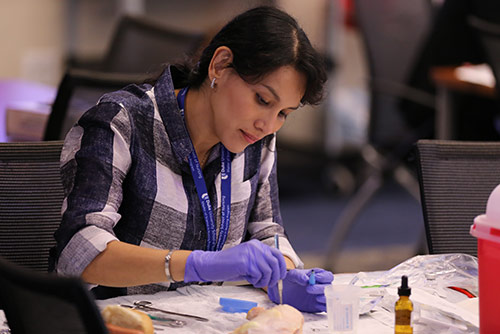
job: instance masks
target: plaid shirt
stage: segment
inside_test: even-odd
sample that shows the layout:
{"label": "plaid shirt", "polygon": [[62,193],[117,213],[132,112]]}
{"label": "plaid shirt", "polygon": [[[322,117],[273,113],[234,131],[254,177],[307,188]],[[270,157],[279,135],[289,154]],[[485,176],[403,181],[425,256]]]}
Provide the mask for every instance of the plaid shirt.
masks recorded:
{"label": "plaid shirt", "polygon": [[[169,67],[154,85],[130,85],[119,91],[104,95],[95,106],[85,113],[67,135],[61,155],[61,173],[66,196],[62,207],[63,217],[61,225],[55,234],[57,242],[57,271],[62,274],[79,276],[90,262],[105,249],[108,242],[116,240],[151,248],[166,249],[205,250],[207,241],[206,226],[187,158],[192,149],[188,132],[178,106]],[[279,208],[276,166],[275,135],[271,135],[245,149],[242,153],[232,154],[231,215],[228,235],[224,249],[255,237],[272,247],[274,234],[279,232],[281,252],[292,259],[298,268],[303,265],[285,236]],[[219,233],[220,213],[221,165],[219,143],[211,152],[203,172]],[[168,283],[131,288],[118,293],[148,293],[168,288]],[[178,287],[176,282],[169,289]]]}

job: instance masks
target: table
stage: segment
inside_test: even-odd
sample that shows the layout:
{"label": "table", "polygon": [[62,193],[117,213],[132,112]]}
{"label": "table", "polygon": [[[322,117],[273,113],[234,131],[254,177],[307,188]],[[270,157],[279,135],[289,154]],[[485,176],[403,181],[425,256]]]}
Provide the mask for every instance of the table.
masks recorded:
{"label": "table", "polygon": [[47,103],[27,102],[14,102],[8,104],[5,111],[6,115],[6,134],[9,141],[41,141],[43,140],[45,128],[51,111],[51,105]]}
{"label": "table", "polygon": [[[36,105],[42,105],[42,116],[38,113],[28,117],[29,118],[35,118],[34,122],[39,121],[39,117],[47,119],[48,115],[47,107],[54,101],[57,91],[57,87],[47,85],[35,82],[17,79],[0,79],[0,142],[12,141],[7,134],[6,123],[7,109],[14,105],[20,105],[18,103],[31,104],[30,108]],[[44,124],[34,125],[37,129],[45,126]],[[29,126],[33,126],[33,120],[29,119]],[[34,140],[31,137],[26,139]],[[34,109],[39,110],[38,106]],[[20,138],[12,138],[14,140]]]}
{"label": "table", "polygon": [[[264,291],[248,286],[222,286],[193,286],[183,287],[177,291],[163,292],[152,295],[137,295],[114,298],[97,302],[100,307],[108,305],[123,304],[132,305],[134,301],[145,300],[150,301],[157,307],[177,312],[186,313],[208,318],[210,322],[201,322],[185,318],[177,318],[188,322],[184,328],[165,328],[165,331],[158,331],[158,334],[167,333],[186,334],[199,333],[210,334],[229,333],[247,321],[245,313],[225,313],[219,304],[219,297],[235,298],[257,302],[259,307],[270,308],[275,305],[269,299]],[[315,314],[303,313],[305,320],[303,333],[328,333],[327,314],[323,313]],[[391,328],[384,325],[375,319],[367,317],[361,321],[358,333],[391,333]]]}
{"label": "table", "polygon": [[[462,254],[416,256],[387,271],[375,272],[365,272],[335,275],[334,284],[346,284],[351,283],[364,287],[360,306],[367,313],[361,314],[357,333],[384,334],[393,333],[394,316],[393,309],[397,296],[397,290],[403,274],[408,275],[412,294],[410,298],[415,304],[412,323],[415,333],[452,333],[457,334],[478,333],[477,297],[470,299],[463,294],[446,287],[450,285],[459,286],[477,294],[477,258]],[[181,288],[176,291],[166,291],[148,295],[130,295],[98,301],[98,307],[103,308],[107,305],[133,304],[134,301],[145,300],[151,301],[155,307],[210,318],[209,323],[183,318],[188,323],[183,328],[167,328],[162,331],[157,330],[157,334],[168,333],[183,334],[187,333],[228,334],[246,321],[244,313],[225,313],[218,304],[219,297],[236,298],[258,302],[259,306],[268,308],[274,305],[263,291],[249,286],[213,285],[194,285]],[[305,320],[303,333],[328,333],[327,313],[313,314],[303,313]],[[0,316],[0,332],[5,329],[3,325],[3,312]],[[379,299],[370,311],[368,302]]]}
{"label": "table", "polygon": [[[452,96],[454,92],[458,92],[472,94],[491,99],[497,98],[496,90],[489,77],[493,75],[490,70],[485,64],[475,66],[439,66],[431,69],[430,74],[437,88],[436,106],[435,130],[437,139],[454,139],[453,127],[454,121],[453,100]],[[460,76],[461,72],[467,75]]]}
{"label": "table", "polygon": [[[376,300],[378,296],[384,296],[371,310],[360,316],[358,333],[368,333],[372,334],[393,333],[394,316],[393,307],[398,297],[397,292],[403,274],[408,275],[412,294],[411,298],[415,304],[414,319],[414,333],[450,333],[450,324],[456,334],[477,332],[478,321],[477,298],[470,299],[462,294],[446,287],[450,284],[465,288],[477,295],[477,258],[462,254],[416,256],[387,271],[343,274],[336,274],[333,284],[353,284],[372,287],[362,289],[361,308],[369,309],[369,302]],[[209,323],[190,320],[185,328],[168,329],[163,332],[183,334],[188,333],[229,333],[246,321],[244,313],[225,313],[218,304],[219,297],[237,298],[257,302],[261,307],[269,308],[274,305],[262,290],[247,286],[224,286],[187,286],[176,291],[162,292],[151,295],[140,295],[119,297],[97,302],[100,307],[112,304],[131,304],[135,301],[148,300],[158,307],[174,311],[202,316],[210,319]],[[305,319],[304,333],[328,333],[327,313],[313,314],[303,313]],[[455,319],[446,317],[450,315]]]}

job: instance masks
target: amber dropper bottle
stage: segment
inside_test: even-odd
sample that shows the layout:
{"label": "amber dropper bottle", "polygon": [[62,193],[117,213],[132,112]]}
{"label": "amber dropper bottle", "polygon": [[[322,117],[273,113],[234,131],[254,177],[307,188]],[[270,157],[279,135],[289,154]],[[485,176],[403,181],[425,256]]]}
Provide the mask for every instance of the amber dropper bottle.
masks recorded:
{"label": "amber dropper bottle", "polygon": [[400,296],[398,300],[395,304],[395,334],[412,334],[413,330],[411,326],[411,314],[413,310],[413,304],[409,298],[411,290],[408,286],[408,276],[402,276],[402,280],[401,287],[398,288],[398,295]]}

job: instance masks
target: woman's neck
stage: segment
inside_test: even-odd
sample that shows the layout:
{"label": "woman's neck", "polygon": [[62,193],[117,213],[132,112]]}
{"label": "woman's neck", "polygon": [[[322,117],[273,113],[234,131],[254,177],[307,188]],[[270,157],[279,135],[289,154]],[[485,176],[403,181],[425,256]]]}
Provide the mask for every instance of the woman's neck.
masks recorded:
{"label": "woman's neck", "polygon": [[199,160],[203,168],[212,147],[219,142],[213,131],[213,115],[209,101],[209,97],[204,87],[197,89],[189,89],[186,96],[184,108],[184,112],[186,124],[188,131]]}

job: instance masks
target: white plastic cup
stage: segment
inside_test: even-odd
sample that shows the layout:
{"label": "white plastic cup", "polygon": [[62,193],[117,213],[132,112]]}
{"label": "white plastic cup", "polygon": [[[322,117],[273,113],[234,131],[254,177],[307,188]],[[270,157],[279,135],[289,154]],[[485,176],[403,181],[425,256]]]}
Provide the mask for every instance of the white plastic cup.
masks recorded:
{"label": "white plastic cup", "polygon": [[324,294],[325,292],[329,333],[349,334],[353,334],[357,332],[359,316],[360,287],[352,285],[337,285],[331,284],[325,288]]}

